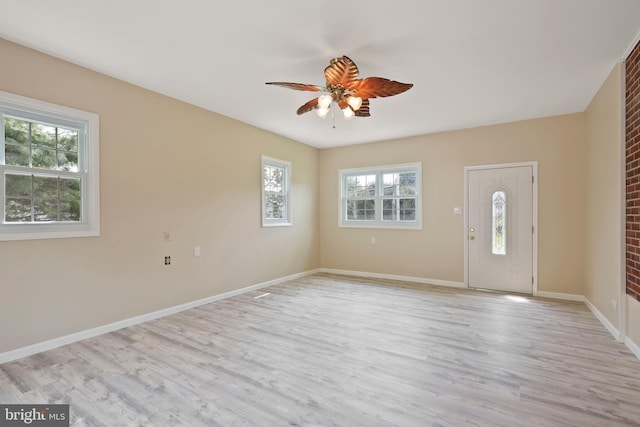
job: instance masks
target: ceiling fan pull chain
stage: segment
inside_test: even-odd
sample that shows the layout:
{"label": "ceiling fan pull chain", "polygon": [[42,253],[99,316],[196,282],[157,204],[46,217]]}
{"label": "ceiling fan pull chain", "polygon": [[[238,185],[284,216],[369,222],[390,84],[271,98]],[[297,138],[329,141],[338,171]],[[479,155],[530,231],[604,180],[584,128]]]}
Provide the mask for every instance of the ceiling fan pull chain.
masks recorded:
{"label": "ceiling fan pull chain", "polygon": [[330,108],[331,112],[331,114],[333,125],[333,129],[335,129],[336,128],[335,123],[335,108]]}

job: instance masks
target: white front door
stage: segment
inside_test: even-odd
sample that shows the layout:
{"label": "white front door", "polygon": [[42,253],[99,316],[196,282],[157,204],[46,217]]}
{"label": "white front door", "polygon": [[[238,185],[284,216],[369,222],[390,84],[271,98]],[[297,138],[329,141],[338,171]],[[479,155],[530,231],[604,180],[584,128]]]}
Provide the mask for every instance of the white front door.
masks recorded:
{"label": "white front door", "polygon": [[493,167],[485,169],[468,168],[468,229],[466,235],[468,239],[468,275],[469,287],[533,294],[533,232],[533,165],[508,167]]}

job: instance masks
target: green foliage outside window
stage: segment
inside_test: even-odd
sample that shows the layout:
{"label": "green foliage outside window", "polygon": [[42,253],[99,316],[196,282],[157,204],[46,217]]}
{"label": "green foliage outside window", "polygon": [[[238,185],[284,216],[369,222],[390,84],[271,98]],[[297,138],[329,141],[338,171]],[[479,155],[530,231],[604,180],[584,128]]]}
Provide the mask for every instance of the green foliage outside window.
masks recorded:
{"label": "green foliage outside window", "polygon": [[[10,222],[75,221],[81,221],[81,180],[78,178],[50,175],[46,171],[78,172],[78,144],[79,130],[70,129],[8,117],[4,117],[5,165],[30,168],[24,172],[10,171],[5,173],[5,221]],[[43,173],[39,174],[33,169],[42,169]]]}

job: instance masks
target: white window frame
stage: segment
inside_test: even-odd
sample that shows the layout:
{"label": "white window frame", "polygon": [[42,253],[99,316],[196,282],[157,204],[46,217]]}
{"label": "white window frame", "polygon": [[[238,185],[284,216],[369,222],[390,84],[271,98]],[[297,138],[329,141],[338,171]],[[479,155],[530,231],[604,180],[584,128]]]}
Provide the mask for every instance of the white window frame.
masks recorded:
{"label": "white window frame", "polygon": [[[261,160],[261,207],[262,227],[273,227],[292,226],[292,212],[291,185],[292,163],[288,161],[262,155]],[[264,175],[265,166],[269,166],[284,169],[285,183],[284,181],[285,191],[278,194],[284,195],[286,201],[285,218],[267,218],[266,213],[267,213],[266,198],[269,193],[265,189],[265,173]]]}
{"label": "white window frame", "polygon": [[[1,91],[0,92],[0,214],[0,241],[82,237],[100,236],[99,133],[99,115]],[[78,176],[82,181],[81,221],[68,222],[56,221],[44,222],[23,222],[17,223],[5,222],[5,174],[9,172],[31,174],[43,176],[69,176],[68,173],[52,170],[18,166],[5,165],[4,115],[22,118],[26,120],[46,123],[56,126],[71,126],[85,129],[78,142]]]}
{"label": "white window frame", "polygon": [[[339,175],[339,203],[338,226],[345,228],[366,228],[399,229],[422,230],[422,165],[420,161],[415,163],[410,163],[369,167],[359,168],[341,169],[338,171]],[[400,172],[415,172],[416,176],[416,190],[415,203],[416,209],[414,221],[395,221],[383,220],[382,209],[383,204],[382,200],[390,197],[382,194],[383,189],[380,184],[382,181],[382,175],[386,173],[397,173]],[[347,203],[346,178],[355,175],[376,175],[376,194],[370,198],[374,199],[375,209],[375,220],[348,220],[346,215],[347,211]]]}

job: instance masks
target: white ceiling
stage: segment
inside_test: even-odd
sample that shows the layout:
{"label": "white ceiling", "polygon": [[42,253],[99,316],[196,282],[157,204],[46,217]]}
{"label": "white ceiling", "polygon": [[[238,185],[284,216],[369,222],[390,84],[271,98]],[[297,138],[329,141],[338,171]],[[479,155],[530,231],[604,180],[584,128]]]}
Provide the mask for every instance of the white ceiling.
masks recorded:
{"label": "white ceiling", "polygon": [[[183,0],[0,0],[0,37],[319,148],[362,143],[512,121],[583,111],[640,30],[640,0],[421,0],[317,1],[289,0],[249,1]],[[348,55],[358,65],[361,77],[377,76],[414,84],[412,90],[396,96],[371,100],[371,117],[345,121],[337,114],[333,130],[330,117],[322,121],[312,112],[298,117],[294,111],[315,94],[264,85],[268,81],[285,81],[325,85],[323,71],[332,57]]]}

